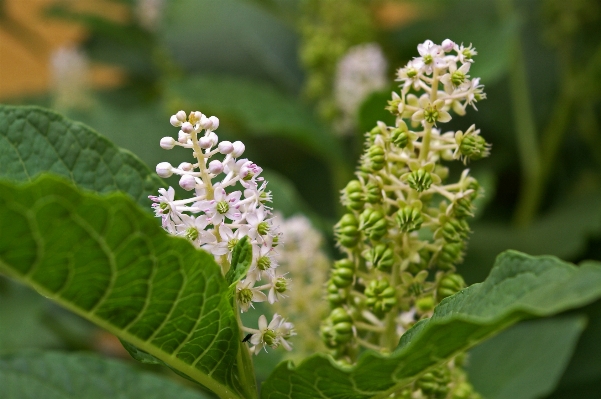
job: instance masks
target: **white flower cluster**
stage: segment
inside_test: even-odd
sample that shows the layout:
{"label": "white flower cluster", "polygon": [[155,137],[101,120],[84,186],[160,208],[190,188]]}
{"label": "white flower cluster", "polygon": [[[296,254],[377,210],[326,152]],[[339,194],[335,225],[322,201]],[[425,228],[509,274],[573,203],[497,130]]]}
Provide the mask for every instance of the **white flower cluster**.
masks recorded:
{"label": "white flower cluster", "polygon": [[[438,122],[447,122],[452,118],[447,111],[450,107],[459,115],[464,115],[466,106],[470,104],[475,108],[474,102],[486,98],[479,78],[470,79],[468,74],[473,58],[477,53],[471,46],[467,47],[455,44],[452,40],[446,39],[439,46],[428,40],[417,46],[420,56],[413,59],[404,67],[398,70],[398,81],[402,81],[400,98],[395,92],[393,97],[398,103],[398,113],[403,118],[410,118],[414,122],[426,122],[434,125]],[[412,87],[416,91],[425,91],[419,98],[413,94],[407,94]],[[440,91],[438,87],[438,82],[442,83],[444,90]]]}
{"label": "white flower cluster", "polygon": [[[238,283],[236,291],[237,304],[242,313],[248,310],[254,303],[267,301],[272,304],[280,299],[288,288],[288,279],[276,272],[277,265],[275,248],[280,242],[280,235],[274,226],[270,208],[264,204],[271,200],[270,193],[265,191],[267,183],[260,175],[263,169],[247,159],[241,157],[245,150],[243,142],[219,141],[215,131],[219,125],[219,120],[214,116],[208,117],[197,110],[188,115],[183,111],[179,111],[169,119],[172,125],[180,128],[177,141],[171,137],[163,137],[159,143],[163,149],[171,149],[177,146],[192,149],[196,163],[184,162],[174,168],[168,161],[157,164],[156,173],[164,179],[175,174],[180,176],[179,184],[183,189],[194,193],[190,199],[175,200],[173,188],[159,190],[160,196],[150,196],[157,217],[161,217],[163,228],[171,234],[186,238],[199,248],[211,253],[220,265],[224,274],[229,270],[233,249],[240,239],[247,237],[252,246],[253,260],[246,277]],[[286,322],[277,314],[267,328],[261,328],[263,316],[259,319],[259,330],[243,328],[254,335],[251,340],[254,349],[268,345],[276,348],[281,344],[287,349],[291,348],[286,339],[293,335],[292,324]],[[271,328],[273,323],[277,324],[276,330]],[[213,158],[222,155],[221,161]]]}
{"label": "white flower cluster", "polygon": [[382,50],[377,43],[368,43],[351,47],[343,58],[338,62],[334,86],[334,94],[338,107],[342,113],[342,117],[337,126],[339,131],[346,132],[352,128],[355,122],[357,112],[363,101],[373,92],[384,89],[388,85],[386,75],[388,64]]}

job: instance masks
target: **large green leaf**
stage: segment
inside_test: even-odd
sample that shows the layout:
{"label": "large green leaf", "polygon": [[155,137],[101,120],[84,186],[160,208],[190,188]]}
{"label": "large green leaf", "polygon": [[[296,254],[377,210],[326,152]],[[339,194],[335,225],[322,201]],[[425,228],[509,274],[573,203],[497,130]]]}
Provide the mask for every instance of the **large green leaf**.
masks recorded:
{"label": "large green leaf", "polygon": [[207,113],[212,113],[228,121],[228,126],[237,125],[243,130],[255,136],[275,136],[288,139],[310,150],[329,162],[343,158],[342,148],[331,132],[299,101],[293,100],[268,85],[229,76],[199,76],[170,82],[169,92],[184,109],[199,109]]}
{"label": "large green leaf", "polygon": [[521,319],[554,314],[572,308],[581,306],[601,297],[601,263],[588,262],[576,267],[551,256],[533,257],[514,251],[507,251],[499,256],[488,278],[482,283],[473,285],[442,301],[437,307],[432,318],[419,322],[402,337],[398,347],[391,355],[387,356],[370,351],[362,355],[355,366],[340,366],[326,355],[314,355],[295,367],[290,362],[281,364],[263,385],[262,398],[267,399],[294,398],[344,398],[351,399],[384,398],[432,367],[473,346]]}
{"label": "large green leaf", "polygon": [[156,193],[157,188],[164,185],[161,179],[133,154],[117,147],[109,141],[85,125],[70,120],[52,111],[36,107],[0,106],[0,173],[0,177],[16,181],[29,181],[39,173],[50,172],[66,177],[80,187],[103,193],[120,190],[129,194],[141,205],[147,208],[150,204],[148,195]]}
{"label": "large green leaf", "polygon": [[55,399],[136,399],[140,398],[151,399],[177,398],[182,399],[205,399],[209,397],[158,375],[141,371],[132,366],[120,361],[105,359],[93,354],[78,353],[34,352],[25,352],[7,356],[0,357],[0,384],[3,399],[19,399],[32,398]]}
{"label": "large green leaf", "polygon": [[164,362],[202,384],[224,398],[251,398],[255,396],[254,378],[240,358],[246,353],[239,344],[240,334],[236,317],[227,297],[227,285],[211,254],[197,250],[186,240],[167,235],[150,215],[144,212],[124,194],[114,193],[107,196],[81,192],[58,177],[43,175],[30,183],[21,186],[6,182],[0,183],[0,270],[33,287],[41,293]]}
{"label": "large green leaf", "polygon": [[487,399],[533,399],[543,397],[551,392],[558,383],[568,363],[586,323],[586,317],[579,315],[528,321],[517,325],[473,349],[470,353],[467,369],[470,381],[478,393]]}

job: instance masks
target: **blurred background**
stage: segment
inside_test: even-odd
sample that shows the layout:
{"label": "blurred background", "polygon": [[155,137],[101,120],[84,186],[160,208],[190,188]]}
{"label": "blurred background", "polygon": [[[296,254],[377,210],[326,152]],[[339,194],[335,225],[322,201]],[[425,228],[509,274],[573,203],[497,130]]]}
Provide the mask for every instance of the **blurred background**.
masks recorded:
{"label": "blurred background", "polygon": [[[573,263],[601,257],[601,1],[593,0],[70,0],[0,0],[0,103],[46,106],[84,123],[136,154],[153,169],[158,162],[168,161],[176,165],[183,161],[184,152],[162,150],[158,145],[160,137],[177,134],[167,121],[176,110],[197,110],[220,118],[219,138],[244,141],[248,157],[263,167],[274,197],[274,208],[287,218],[298,215],[286,228],[296,232],[310,228],[319,259],[304,259],[305,281],[318,285],[326,279],[328,258],[336,258],[331,229],[342,213],[338,193],[350,179],[362,149],[363,135],[379,120],[394,123],[384,107],[394,88],[395,70],[417,55],[416,46],[428,38],[438,43],[448,37],[458,43],[473,44],[479,53],[469,75],[482,78],[488,98],[464,116],[454,118],[448,129],[465,129],[474,122],[493,146],[491,157],[468,166],[486,190],[486,197],[480,202],[465,262],[458,267],[468,283],[481,282],[487,275],[497,254],[510,247],[533,255],[551,254]],[[601,388],[601,302],[547,321],[522,324],[474,350],[469,370],[475,386],[488,398],[600,398]],[[118,341],[6,279],[0,279],[0,354],[25,348],[86,349],[124,357]],[[282,354],[274,353],[256,359],[260,378],[264,378]],[[577,320],[586,320],[586,329],[570,334],[564,327]],[[511,366],[511,362],[528,364],[528,371]],[[302,357],[319,346],[302,347]],[[296,249],[304,247],[300,233]],[[459,174],[461,165],[452,165]]]}

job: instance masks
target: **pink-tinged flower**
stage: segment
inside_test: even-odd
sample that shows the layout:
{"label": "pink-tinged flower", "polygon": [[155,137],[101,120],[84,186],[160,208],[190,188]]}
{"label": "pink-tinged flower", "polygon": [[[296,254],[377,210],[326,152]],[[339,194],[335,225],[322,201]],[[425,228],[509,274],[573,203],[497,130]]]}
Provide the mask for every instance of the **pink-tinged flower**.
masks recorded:
{"label": "pink-tinged flower", "polygon": [[276,313],[268,326],[265,315],[260,315],[258,323],[259,331],[252,335],[250,341],[253,346],[249,350],[255,354],[259,354],[260,350],[268,346],[276,348],[281,344],[285,349],[290,350],[292,349],[290,344],[285,340],[295,335],[292,323],[287,323],[281,316]]}
{"label": "pink-tinged flower", "polygon": [[432,74],[434,67],[438,68],[442,68],[446,67],[446,62],[444,59],[445,53],[441,46],[434,44],[431,40],[427,40],[423,43],[418,45],[417,47],[420,57],[415,58],[413,65],[427,74]]}

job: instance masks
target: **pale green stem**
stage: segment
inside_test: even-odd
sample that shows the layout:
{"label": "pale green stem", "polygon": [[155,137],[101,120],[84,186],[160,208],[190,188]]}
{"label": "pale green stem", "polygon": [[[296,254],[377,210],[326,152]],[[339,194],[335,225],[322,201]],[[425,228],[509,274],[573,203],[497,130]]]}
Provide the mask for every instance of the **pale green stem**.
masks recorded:
{"label": "pale green stem", "polygon": [[[240,343],[240,345],[237,356],[237,364],[238,372],[241,377],[241,384],[245,390],[248,398],[251,399],[258,399],[258,394],[253,361],[251,360],[250,352],[245,343]],[[244,327],[241,320],[239,311],[236,300],[234,302],[234,310],[240,331],[244,331]]]}
{"label": "pale green stem", "polygon": [[[432,130],[432,124],[424,122],[424,135],[422,140],[422,144],[419,155],[419,160],[423,162],[427,160],[427,157],[430,150],[430,146]],[[437,99],[438,85],[438,72],[436,68],[433,68],[432,82],[430,94],[430,103],[434,103]]]}

